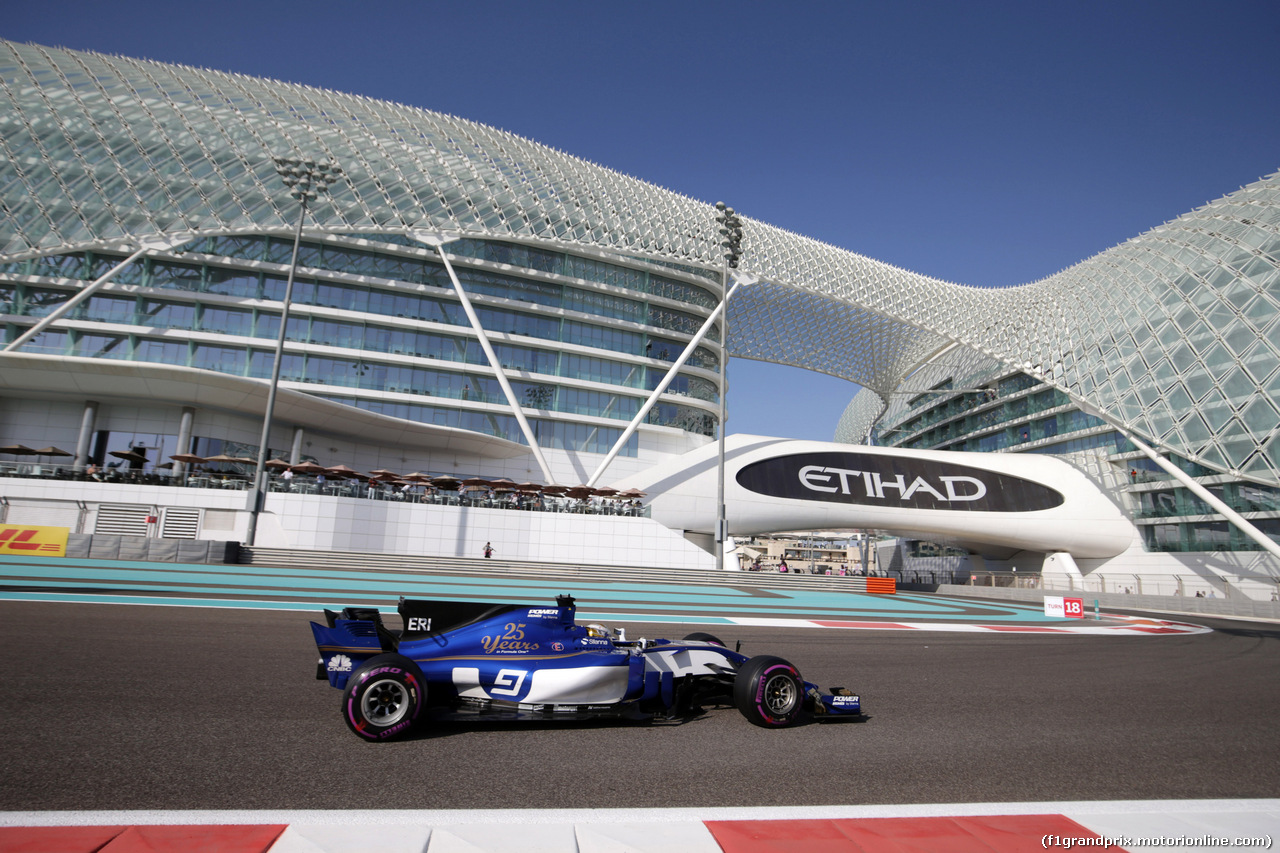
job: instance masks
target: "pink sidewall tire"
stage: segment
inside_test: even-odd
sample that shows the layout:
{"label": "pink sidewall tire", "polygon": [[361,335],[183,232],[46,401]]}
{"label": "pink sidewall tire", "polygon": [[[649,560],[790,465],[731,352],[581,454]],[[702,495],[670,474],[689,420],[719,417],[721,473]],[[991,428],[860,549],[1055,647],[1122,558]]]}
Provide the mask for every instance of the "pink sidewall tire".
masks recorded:
{"label": "pink sidewall tire", "polygon": [[802,713],[805,687],[798,670],[786,660],[775,656],[761,655],[749,659],[736,674],[734,684],[734,704],[747,720],[755,725],[767,728],[784,728],[795,724]]}
{"label": "pink sidewall tire", "polygon": [[419,667],[412,660],[397,654],[383,654],[370,659],[352,674],[348,681],[342,700],[342,714],[347,725],[358,737],[373,742],[385,741],[404,736],[414,726],[426,701],[426,682]]}

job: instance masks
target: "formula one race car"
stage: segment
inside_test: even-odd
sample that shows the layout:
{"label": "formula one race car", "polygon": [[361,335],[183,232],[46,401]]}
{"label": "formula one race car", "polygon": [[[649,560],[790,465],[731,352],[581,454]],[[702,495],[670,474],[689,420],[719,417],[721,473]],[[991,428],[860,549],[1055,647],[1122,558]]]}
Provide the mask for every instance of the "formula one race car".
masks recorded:
{"label": "formula one race car", "polygon": [[422,715],[490,720],[623,718],[628,719],[674,719],[698,713],[702,704],[734,704],[749,721],[764,728],[792,726],[804,711],[818,718],[861,715],[860,698],[840,687],[823,694],[788,662],[775,656],[746,657],[707,634],[694,633],[681,640],[627,640],[624,633],[597,625],[576,625],[574,598],[558,595],[555,607],[400,599],[398,610],[405,628],[398,632],[385,627],[378,609],[348,607],[337,613],[325,609],[327,624],[310,623],[320,655],[316,677],[343,691],[342,712],[347,725],[360,737],[376,742],[405,734]]}

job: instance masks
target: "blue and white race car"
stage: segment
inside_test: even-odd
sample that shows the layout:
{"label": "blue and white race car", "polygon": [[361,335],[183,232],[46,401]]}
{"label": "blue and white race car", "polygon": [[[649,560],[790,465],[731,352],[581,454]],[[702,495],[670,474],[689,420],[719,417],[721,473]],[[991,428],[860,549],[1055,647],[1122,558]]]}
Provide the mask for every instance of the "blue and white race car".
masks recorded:
{"label": "blue and white race car", "polygon": [[325,609],[326,624],[310,623],[320,655],[316,677],[343,691],[342,718],[356,735],[373,742],[405,735],[421,717],[468,717],[481,720],[622,718],[629,719],[680,718],[698,713],[703,704],[733,704],[750,722],[763,727],[784,727],[796,723],[806,711],[817,719],[861,716],[860,698],[842,687],[823,693],[788,662],[772,655],[746,657],[709,634],[694,633],[681,640],[627,640],[624,632],[597,625],[576,625],[574,598],[560,595],[554,607],[400,599],[398,610],[405,628],[397,632],[385,627],[378,609],[348,607],[337,613]]}

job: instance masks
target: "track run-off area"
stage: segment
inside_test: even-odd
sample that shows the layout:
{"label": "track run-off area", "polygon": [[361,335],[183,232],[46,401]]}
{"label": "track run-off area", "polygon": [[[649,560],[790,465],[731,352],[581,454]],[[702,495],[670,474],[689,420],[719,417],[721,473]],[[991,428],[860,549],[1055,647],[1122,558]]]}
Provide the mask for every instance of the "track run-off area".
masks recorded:
{"label": "track run-off area", "polygon": [[1190,623],[1090,611],[1084,620],[1045,616],[1042,605],[907,593],[881,594],[786,588],[786,576],[770,588],[752,585],[665,583],[657,570],[653,582],[535,579],[477,573],[446,574],[388,570],[362,571],[229,565],[184,565],[125,561],[0,557],[0,600],[310,610],[348,606],[374,607],[393,615],[399,597],[539,605],[550,603],[558,593],[571,593],[578,602],[579,620],[792,628],[1029,633],[1137,634],[1196,633],[1209,629]]}

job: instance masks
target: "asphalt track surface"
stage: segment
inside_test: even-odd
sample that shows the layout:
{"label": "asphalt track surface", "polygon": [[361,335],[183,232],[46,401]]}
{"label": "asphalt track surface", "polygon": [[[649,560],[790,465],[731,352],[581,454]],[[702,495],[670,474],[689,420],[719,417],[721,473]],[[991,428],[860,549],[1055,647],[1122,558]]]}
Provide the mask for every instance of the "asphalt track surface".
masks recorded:
{"label": "asphalt track surface", "polygon": [[[1274,797],[1280,789],[1280,739],[1273,722],[1280,699],[1280,627],[1197,619],[1218,629],[1211,633],[1161,636],[1059,636],[729,627],[712,629],[747,652],[780,654],[821,686],[845,685],[862,694],[869,717],[863,722],[813,723],[775,732],[751,726],[732,708],[717,709],[682,723],[441,724],[424,728],[409,740],[369,745],[349,733],[339,716],[339,693],[313,677],[316,657],[303,612],[0,601],[4,642],[0,810],[185,809],[445,809],[770,806]],[[629,636],[666,634],[661,625],[627,625]],[[671,625],[673,635],[696,628]]]}

